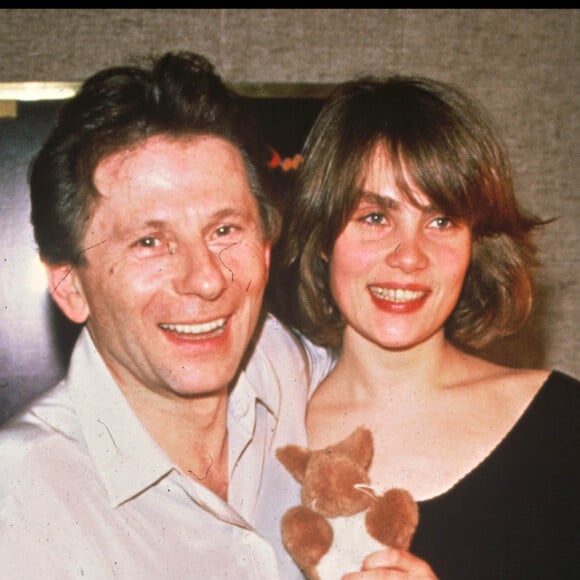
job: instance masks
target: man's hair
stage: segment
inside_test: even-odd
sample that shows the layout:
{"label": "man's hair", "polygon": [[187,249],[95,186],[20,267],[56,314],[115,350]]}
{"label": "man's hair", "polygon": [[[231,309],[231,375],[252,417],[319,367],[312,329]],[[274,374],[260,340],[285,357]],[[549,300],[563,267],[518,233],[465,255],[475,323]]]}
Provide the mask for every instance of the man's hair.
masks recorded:
{"label": "man's hair", "polygon": [[321,256],[331,254],[338,236],[343,230],[360,200],[362,180],[371,155],[377,146],[385,147],[393,171],[396,187],[415,204],[414,187],[425,195],[437,209],[452,218],[463,220],[472,228],[473,253],[460,298],[445,327],[448,338],[463,346],[482,347],[495,338],[512,333],[522,325],[531,309],[533,267],[537,265],[531,231],[545,222],[521,210],[514,196],[510,166],[506,150],[485,109],[455,86],[422,77],[394,75],[386,78],[366,77],[338,85],[324,105],[308,136],[303,152],[304,160],[299,170],[297,198],[291,206],[287,243],[286,261],[298,276],[296,326],[318,344],[339,348],[345,322],[331,295],[327,262]]}
{"label": "man's hair", "polygon": [[94,172],[99,162],[110,155],[133,147],[149,137],[159,135],[177,139],[206,135],[222,138],[236,147],[242,156],[250,186],[258,204],[264,236],[272,242],[278,237],[279,217],[268,195],[267,161],[268,151],[257,135],[257,125],[244,106],[243,98],[227,87],[210,62],[203,56],[188,52],[170,52],[158,57],[146,57],[141,63],[108,68],[96,73],[85,81],[77,94],[63,105],[59,112],[56,124],[31,165],[29,176],[32,208],[31,219],[41,259],[50,264],[85,264],[82,241],[89,218],[99,195],[93,181]]}

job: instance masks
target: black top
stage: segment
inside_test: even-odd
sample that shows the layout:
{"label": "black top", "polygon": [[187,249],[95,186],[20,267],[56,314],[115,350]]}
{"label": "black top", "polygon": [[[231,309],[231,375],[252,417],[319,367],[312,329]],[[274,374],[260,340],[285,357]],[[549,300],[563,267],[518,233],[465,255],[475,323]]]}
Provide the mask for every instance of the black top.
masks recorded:
{"label": "black top", "polygon": [[410,550],[429,563],[440,580],[463,580],[580,579],[580,382],[559,372],[553,371],[525,412],[505,438],[486,459],[445,494],[420,503],[420,522]]}

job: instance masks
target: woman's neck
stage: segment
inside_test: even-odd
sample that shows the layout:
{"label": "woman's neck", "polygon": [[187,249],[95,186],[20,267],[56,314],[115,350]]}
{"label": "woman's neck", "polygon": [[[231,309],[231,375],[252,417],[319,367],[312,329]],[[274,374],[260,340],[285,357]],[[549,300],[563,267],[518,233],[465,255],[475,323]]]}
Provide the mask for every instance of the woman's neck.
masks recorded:
{"label": "woman's neck", "polygon": [[398,394],[415,392],[421,398],[438,387],[448,384],[447,378],[457,373],[460,361],[467,357],[448,342],[441,331],[420,344],[404,349],[386,349],[357,334],[346,331],[344,338],[342,352],[333,373],[335,379],[341,379],[336,381],[333,388],[342,388],[350,391],[350,396],[362,400],[368,398],[374,401],[383,397],[391,399]]}

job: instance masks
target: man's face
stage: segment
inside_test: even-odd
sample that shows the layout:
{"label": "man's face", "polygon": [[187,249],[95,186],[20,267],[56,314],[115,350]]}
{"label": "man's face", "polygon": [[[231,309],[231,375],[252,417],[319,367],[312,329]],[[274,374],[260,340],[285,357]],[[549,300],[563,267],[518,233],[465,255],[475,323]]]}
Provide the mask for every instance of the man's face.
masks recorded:
{"label": "man's face", "polygon": [[159,136],[148,139],[134,149],[107,156],[97,166],[93,182],[102,195],[89,222],[83,244],[87,264],[70,272],[80,297],[67,314],[79,323],[84,319],[100,353],[125,393],[143,388],[166,395],[179,396],[225,392],[236,372],[253,333],[259,314],[268,273],[270,247],[263,238],[257,204],[251,192],[241,155],[233,145],[217,137],[205,136],[176,141]]}

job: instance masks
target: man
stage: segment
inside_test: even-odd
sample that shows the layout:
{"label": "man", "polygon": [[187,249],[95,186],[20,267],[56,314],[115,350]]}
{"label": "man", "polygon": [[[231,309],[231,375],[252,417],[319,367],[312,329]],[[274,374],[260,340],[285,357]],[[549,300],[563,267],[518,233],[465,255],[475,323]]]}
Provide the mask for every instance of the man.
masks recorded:
{"label": "man", "polygon": [[278,232],[277,216],[266,195],[258,149],[252,141],[253,127],[239,109],[238,101],[203,57],[188,53],[168,53],[145,67],[115,67],[88,78],[77,95],[64,105],[56,125],[33,164],[31,174],[32,224],[55,302],[72,321],[84,324],[65,380],[4,427],[0,436],[0,578],[120,578],[127,579],[300,577],[278,540],[280,513],[299,501],[295,484],[273,455],[279,445],[303,440],[303,415],[309,386],[317,383],[328,370],[328,357],[308,358],[291,335],[273,319],[260,313],[272,246]]}

